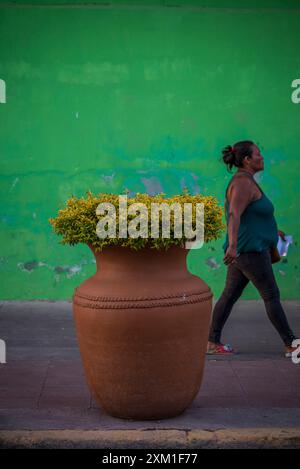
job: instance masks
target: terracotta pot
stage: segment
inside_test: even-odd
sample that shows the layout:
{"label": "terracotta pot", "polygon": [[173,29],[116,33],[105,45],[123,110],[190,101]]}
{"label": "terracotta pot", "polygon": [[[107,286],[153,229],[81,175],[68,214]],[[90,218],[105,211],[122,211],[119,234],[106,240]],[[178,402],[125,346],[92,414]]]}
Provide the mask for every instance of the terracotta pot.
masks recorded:
{"label": "terracotta pot", "polygon": [[73,300],[73,309],[81,355],[88,383],[99,405],[108,413],[116,417],[144,420],[169,418],[180,414],[192,403],[200,388],[204,369],[205,357],[212,306],[212,292],[204,281],[188,272],[186,265],[186,257],[189,251],[184,248],[173,246],[167,250],[158,251],[149,247],[136,252],[126,247],[107,247],[100,253],[95,253],[94,249],[90,246],[96,258],[97,272],[75,289]]}

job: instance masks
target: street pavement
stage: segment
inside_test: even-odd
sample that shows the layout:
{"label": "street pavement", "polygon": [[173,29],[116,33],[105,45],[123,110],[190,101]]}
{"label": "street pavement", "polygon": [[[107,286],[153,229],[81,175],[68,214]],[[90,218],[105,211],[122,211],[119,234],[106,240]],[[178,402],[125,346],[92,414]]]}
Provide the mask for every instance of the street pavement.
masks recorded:
{"label": "street pavement", "polygon": [[[234,307],[223,334],[223,341],[237,347],[237,354],[223,357],[207,356],[203,382],[198,395],[190,407],[177,418],[151,421],[140,421],[117,419],[108,415],[100,408],[91,395],[86,383],[78,348],[70,302],[32,301],[25,302],[5,301],[0,302],[0,338],[6,341],[6,364],[0,364],[0,447],[5,448],[203,448],[300,448],[300,366],[283,357],[283,346],[277,333],[267,318],[262,301],[240,301]],[[292,327],[300,337],[300,301],[284,301],[283,305]]]}

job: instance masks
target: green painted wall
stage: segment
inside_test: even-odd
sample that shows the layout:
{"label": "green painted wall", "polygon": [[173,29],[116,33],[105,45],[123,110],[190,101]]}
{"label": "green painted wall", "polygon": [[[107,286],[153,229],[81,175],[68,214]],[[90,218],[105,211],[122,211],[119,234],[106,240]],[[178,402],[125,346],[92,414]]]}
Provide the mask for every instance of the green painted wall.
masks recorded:
{"label": "green painted wall", "polygon": [[[70,299],[75,286],[93,273],[95,264],[88,248],[83,245],[72,247],[60,245],[47,222],[71,195],[84,195],[87,190],[119,193],[126,187],[132,191],[155,193],[163,191],[170,195],[180,192],[186,184],[192,193],[214,194],[223,203],[225,189],[230,176],[219,159],[221,146],[246,138],[252,138],[262,146],[265,159],[265,171],[259,176],[260,183],[275,205],[278,226],[297,241],[290,249],[288,262],[273,265],[283,299],[300,298],[300,228],[298,212],[300,185],[299,141],[300,105],[292,102],[292,81],[300,77],[300,1],[193,0],[187,1],[112,1],[108,6],[94,0],[92,6],[79,1],[30,1],[0,2],[0,77],[6,84],[6,103],[0,103],[1,209],[0,295],[2,299]],[[188,259],[190,271],[204,278],[211,287],[216,297],[221,293],[226,274],[220,240],[190,253]],[[254,287],[248,286],[243,298],[260,298]]]}

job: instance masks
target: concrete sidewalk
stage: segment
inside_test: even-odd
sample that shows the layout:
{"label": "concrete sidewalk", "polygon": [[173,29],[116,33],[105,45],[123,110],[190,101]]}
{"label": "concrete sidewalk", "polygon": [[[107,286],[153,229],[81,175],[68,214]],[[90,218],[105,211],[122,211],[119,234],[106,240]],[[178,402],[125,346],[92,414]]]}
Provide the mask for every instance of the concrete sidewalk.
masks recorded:
{"label": "concrete sidewalk", "polygon": [[[24,447],[77,448],[157,448],[292,447],[300,447],[300,366],[282,357],[283,348],[280,340],[266,316],[262,301],[241,301],[235,306],[224,332],[224,340],[238,348],[239,353],[231,357],[207,357],[204,380],[199,394],[191,406],[182,415],[172,419],[156,421],[144,421],[122,420],[111,417],[98,407],[87,388],[77,345],[70,302],[2,302],[0,308],[0,338],[7,342],[7,363],[0,365],[0,446],[18,448]],[[283,302],[291,326],[299,336],[300,330],[300,302]]]}

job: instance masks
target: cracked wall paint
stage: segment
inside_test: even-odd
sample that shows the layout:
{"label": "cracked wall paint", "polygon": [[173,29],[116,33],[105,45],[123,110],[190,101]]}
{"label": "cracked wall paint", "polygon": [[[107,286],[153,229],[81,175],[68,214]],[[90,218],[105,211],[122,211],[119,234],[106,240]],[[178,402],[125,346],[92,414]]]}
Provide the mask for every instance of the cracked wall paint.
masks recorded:
{"label": "cracked wall paint", "polygon": [[213,269],[219,269],[221,267],[220,263],[217,262],[216,258],[212,257],[210,257],[206,259],[206,264]]}
{"label": "cracked wall paint", "polygon": [[15,187],[16,185],[19,181],[19,177],[16,177],[13,181],[11,185],[10,190],[11,192]]}
{"label": "cracked wall paint", "polygon": [[145,192],[150,195],[154,195],[158,193],[163,192],[163,187],[161,183],[158,179],[157,177],[153,177],[153,176],[149,178],[142,177],[144,178],[141,178],[141,182],[144,184],[145,188]]}
{"label": "cracked wall paint", "polygon": [[45,267],[51,271],[53,271],[57,280],[61,274],[66,274],[66,278],[71,278],[75,275],[81,273],[83,266],[90,264],[94,264],[96,263],[95,259],[86,260],[85,259],[77,264],[73,265],[62,265],[54,266],[50,265],[45,262],[39,261],[34,260],[25,262],[20,262],[17,264],[18,268],[22,271],[30,274],[38,268],[41,267]]}

